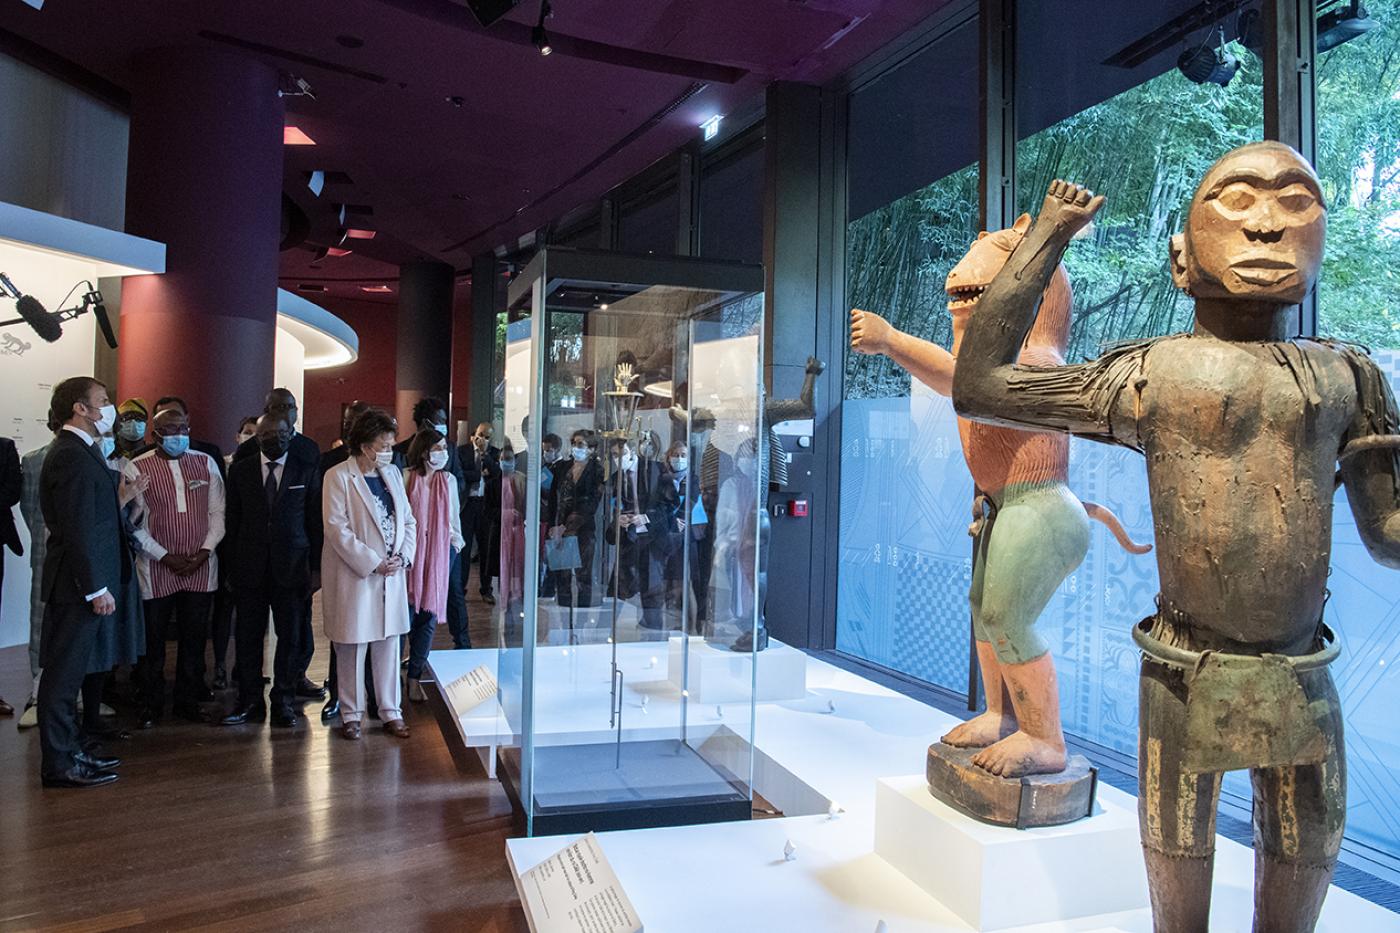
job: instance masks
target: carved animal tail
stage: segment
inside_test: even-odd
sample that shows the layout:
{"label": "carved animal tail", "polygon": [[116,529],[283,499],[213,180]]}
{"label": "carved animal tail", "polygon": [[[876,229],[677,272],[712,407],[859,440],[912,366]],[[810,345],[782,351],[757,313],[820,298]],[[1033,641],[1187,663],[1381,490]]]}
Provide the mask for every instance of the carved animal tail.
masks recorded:
{"label": "carved animal tail", "polygon": [[1118,518],[1110,509],[1089,501],[1083,501],[1082,504],[1090,518],[1103,524],[1112,534],[1120,545],[1127,551],[1134,554],[1144,554],[1149,552],[1153,549],[1153,544],[1138,544],[1132,541]]}

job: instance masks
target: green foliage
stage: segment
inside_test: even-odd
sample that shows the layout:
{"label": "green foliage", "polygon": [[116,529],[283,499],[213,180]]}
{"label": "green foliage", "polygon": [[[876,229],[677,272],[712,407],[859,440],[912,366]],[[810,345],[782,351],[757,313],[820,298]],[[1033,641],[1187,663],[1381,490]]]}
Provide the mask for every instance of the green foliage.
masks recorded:
{"label": "green foliage", "polygon": [[[1075,314],[1068,359],[1092,358],[1113,343],[1188,329],[1192,303],[1172,286],[1167,263],[1169,237],[1179,230],[1195,186],[1215,159],[1232,148],[1262,137],[1262,62],[1241,47],[1233,47],[1243,66],[1229,86],[1194,85],[1173,69],[1040,132],[1020,143],[1017,155],[1018,208],[1033,213],[1054,178],[1071,179],[1106,195],[1106,205],[1088,236],[1072,245],[1065,259],[1075,294]],[[1367,6],[1374,18],[1389,25],[1324,54],[1318,68],[1318,164],[1329,206],[1328,248],[1319,292],[1320,333],[1374,346],[1400,346],[1400,308],[1394,298],[1400,255],[1400,0],[1375,0]],[[851,305],[884,314],[899,329],[949,346],[951,331],[942,282],[977,232],[977,167],[973,164],[850,223],[847,229],[848,294]],[[847,398],[900,396],[908,393],[908,376],[887,360],[847,354]]]}

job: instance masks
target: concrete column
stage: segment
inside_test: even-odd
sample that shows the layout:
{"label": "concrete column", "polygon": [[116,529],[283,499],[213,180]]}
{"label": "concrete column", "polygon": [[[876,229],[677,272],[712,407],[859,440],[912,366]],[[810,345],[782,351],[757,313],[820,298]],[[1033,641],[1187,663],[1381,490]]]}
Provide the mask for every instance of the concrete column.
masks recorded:
{"label": "concrete column", "polygon": [[260,410],[273,378],[283,156],[283,109],[276,70],[260,62],[204,48],[162,48],[142,54],[136,62],[132,96],[126,210],[127,231],[167,244],[167,273],[125,279],[122,295],[118,385],[121,396],[181,395],[190,403],[195,436],[226,444],[242,416]]}

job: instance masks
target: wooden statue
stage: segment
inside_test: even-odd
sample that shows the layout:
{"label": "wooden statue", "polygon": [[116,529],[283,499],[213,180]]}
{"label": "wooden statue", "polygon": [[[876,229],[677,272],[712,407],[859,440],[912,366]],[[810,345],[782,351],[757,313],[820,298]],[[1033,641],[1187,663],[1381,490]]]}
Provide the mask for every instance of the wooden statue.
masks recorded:
{"label": "wooden statue", "polygon": [[[1063,434],[1015,429],[958,419],[964,456],[977,488],[972,532],[976,541],[970,600],[987,710],[941,738],[947,746],[978,749],[970,763],[1002,779],[1063,772],[1067,764],[1053,657],[1033,626],[1061,582],[1080,565],[1089,545],[1089,517],[1104,522],[1126,549],[1142,554],[1151,548],[1132,544],[1113,513],[1092,503],[1082,503],[1066,488],[1069,439]],[[964,258],[950,271],[945,284],[953,327],[953,352],[895,329],[880,316],[857,308],[851,312],[851,347],[858,353],[887,355],[940,394],[951,395],[956,359],[969,319],[976,316],[979,299],[1031,226],[1030,215],[1022,215],[1011,229],[981,233]],[[1072,293],[1067,270],[1058,265],[1044,288],[1041,314],[1019,350],[1022,363],[1046,366],[1061,365],[1069,334]],[[1015,811],[1000,816],[986,805],[976,806],[977,791],[946,796],[934,785],[935,794],[985,821],[1017,823]],[[1020,802],[1019,784],[1008,793],[1013,806]]]}
{"label": "wooden statue", "polygon": [[965,330],[952,388],[958,413],[991,424],[1057,430],[1138,450],[1146,457],[1161,583],[1157,612],[1133,630],[1143,654],[1140,685],[1139,812],[1157,931],[1207,930],[1217,803],[1223,771],[1249,769],[1254,787],[1255,930],[1306,931],[1314,928],[1344,833],[1345,785],[1341,712],[1327,665],[1338,651],[1322,619],[1329,565],[1333,494],[1338,469],[1362,538],[1373,557],[1389,567],[1400,566],[1400,474],[1396,456],[1397,412],[1385,378],[1363,350],[1342,343],[1295,338],[1293,308],[1310,290],[1322,260],[1327,215],[1318,179],[1307,162],[1286,145],[1264,141],[1229,152],[1207,172],[1191,203],[1184,233],[1172,238],[1170,260],[1175,283],[1195,299],[1194,331],[1113,349],[1094,362],[1068,366],[1017,365],[1022,341],[1034,324],[1041,294],[1075,233],[1087,225],[1104,200],[1072,183],[1054,181],[1034,225],[987,289]]}

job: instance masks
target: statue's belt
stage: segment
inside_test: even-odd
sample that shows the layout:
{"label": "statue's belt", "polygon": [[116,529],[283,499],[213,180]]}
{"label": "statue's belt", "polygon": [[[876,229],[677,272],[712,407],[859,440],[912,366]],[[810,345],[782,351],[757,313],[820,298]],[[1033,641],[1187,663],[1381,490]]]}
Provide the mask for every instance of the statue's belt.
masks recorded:
{"label": "statue's belt", "polygon": [[[1210,773],[1244,769],[1320,763],[1329,755],[1329,742],[1321,726],[1335,714],[1332,689],[1314,689],[1310,694],[1299,675],[1323,669],[1341,654],[1334,633],[1320,621],[1318,627],[1319,650],[1301,656],[1273,654],[1249,655],[1209,650],[1199,651],[1166,644],[1151,633],[1160,617],[1153,615],[1132,628],[1132,636],[1145,658],[1181,672],[1185,686],[1185,740],[1180,748],[1181,768],[1190,773]],[[1179,625],[1178,621],[1161,619],[1169,625]],[[1162,739],[1175,739],[1177,735],[1163,734]],[[1144,728],[1150,725],[1149,717],[1144,717]]]}

